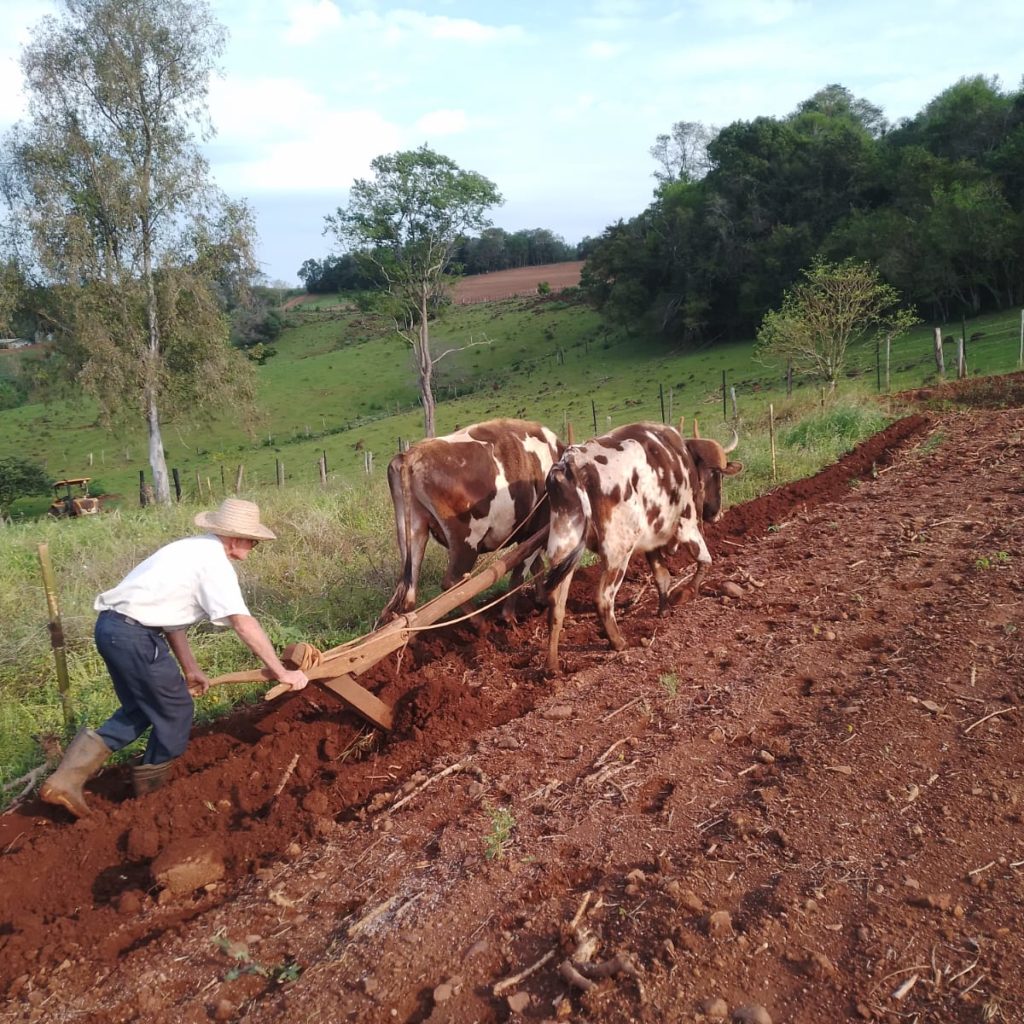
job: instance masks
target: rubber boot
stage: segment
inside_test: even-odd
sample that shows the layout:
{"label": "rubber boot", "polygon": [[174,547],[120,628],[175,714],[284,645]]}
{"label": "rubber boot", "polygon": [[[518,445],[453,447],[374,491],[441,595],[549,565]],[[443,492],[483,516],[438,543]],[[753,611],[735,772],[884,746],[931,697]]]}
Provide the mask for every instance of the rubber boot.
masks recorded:
{"label": "rubber boot", "polygon": [[39,791],[40,798],[46,802],[62,806],[77,818],[89,815],[91,811],[84,798],[82,788],[84,784],[110,756],[111,752],[102,738],[93,729],[83,729],[73,739],[56,771],[44,782]]}
{"label": "rubber boot", "polygon": [[173,760],[155,764],[143,764],[131,766],[130,773],[135,797],[141,797],[162,787],[168,778],[170,770],[173,764]]}

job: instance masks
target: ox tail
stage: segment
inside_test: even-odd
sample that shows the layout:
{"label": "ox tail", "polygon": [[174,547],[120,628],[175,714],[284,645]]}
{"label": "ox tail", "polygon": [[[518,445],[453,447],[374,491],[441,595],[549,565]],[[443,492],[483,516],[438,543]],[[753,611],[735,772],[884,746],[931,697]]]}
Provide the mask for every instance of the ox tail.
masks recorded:
{"label": "ox tail", "polygon": [[579,538],[573,549],[560,561],[551,565],[545,579],[545,590],[549,594],[576,569],[586,548],[586,540],[590,524],[587,510],[579,503],[571,461],[564,458],[554,464],[549,472],[546,484],[550,510],[550,527],[553,537],[560,524],[567,521],[579,524]]}
{"label": "ox tail", "polygon": [[401,453],[390,461],[387,472],[389,488],[395,512],[396,535],[401,563],[401,574],[395,590],[378,619],[378,623],[385,621],[391,616],[400,614],[406,597],[413,583],[411,528],[411,512],[412,498],[411,473],[405,453]]}

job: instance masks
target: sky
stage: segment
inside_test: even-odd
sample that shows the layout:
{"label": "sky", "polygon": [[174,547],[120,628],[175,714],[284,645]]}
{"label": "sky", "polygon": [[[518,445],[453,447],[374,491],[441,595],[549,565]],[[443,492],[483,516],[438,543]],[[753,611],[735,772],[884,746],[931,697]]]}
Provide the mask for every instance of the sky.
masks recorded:
{"label": "sky", "polygon": [[[370,177],[375,156],[426,145],[494,182],[506,201],[490,213],[494,224],[508,231],[545,227],[573,244],[641,211],[651,202],[655,167],[649,148],[679,120],[718,126],[762,116],[785,116],[819,89],[834,82],[882,108],[890,122],[913,115],[962,76],[998,75],[1004,88],[1018,88],[1024,74],[1024,3],[1019,0],[610,0],[504,0],[209,0],[214,14],[229,29],[221,76],[210,84],[209,109],[218,135],[204,147],[214,180],[229,196],[247,199],[256,213],[260,263],[268,279],[296,285],[302,262],[338,251],[331,237],[323,235],[324,217],[345,204],[352,181]],[[26,114],[18,54],[42,16],[58,11],[56,0],[0,0],[0,132]]]}

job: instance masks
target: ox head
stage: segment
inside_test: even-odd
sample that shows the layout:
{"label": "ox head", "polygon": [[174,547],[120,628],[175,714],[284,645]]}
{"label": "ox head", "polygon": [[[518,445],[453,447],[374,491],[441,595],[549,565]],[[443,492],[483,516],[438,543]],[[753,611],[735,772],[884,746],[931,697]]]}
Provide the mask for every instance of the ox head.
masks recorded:
{"label": "ox head", "polygon": [[699,438],[696,418],[694,424],[694,437],[684,442],[696,466],[698,481],[698,492],[695,496],[701,522],[716,522],[721,515],[722,493],[722,477],[735,475],[742,471],[742,463],[729,461],[728,456],[738,446],[738,434],[733,429],[733,436],[729,446],[723,446],[716,441]]}

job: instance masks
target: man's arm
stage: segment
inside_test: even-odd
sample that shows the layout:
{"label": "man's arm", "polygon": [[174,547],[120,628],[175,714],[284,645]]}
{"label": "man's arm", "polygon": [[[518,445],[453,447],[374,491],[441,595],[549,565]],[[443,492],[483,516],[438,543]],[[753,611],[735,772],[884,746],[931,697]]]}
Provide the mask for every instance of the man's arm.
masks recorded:
{"label": "man's arm", "polygon": [[272,645],[258,621],[250,615],[236,614],[228,616],[228,620],[238,636],[261,661],[279,682],[289,685],[294,690],[302,689],[307,685],[308,679],[304,672],[297,670],[290,670],[285,667],[278,657]]}
{"label": "man's arm", "polygon": [[204,695],[210,687],[210,681],[204,671],[200,668],[188,641],[186,629],[165,631],[165,635],[171,648],[181,668],[190,693],[195,697]]}

